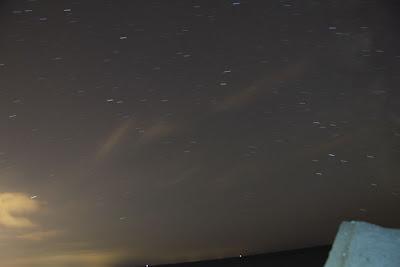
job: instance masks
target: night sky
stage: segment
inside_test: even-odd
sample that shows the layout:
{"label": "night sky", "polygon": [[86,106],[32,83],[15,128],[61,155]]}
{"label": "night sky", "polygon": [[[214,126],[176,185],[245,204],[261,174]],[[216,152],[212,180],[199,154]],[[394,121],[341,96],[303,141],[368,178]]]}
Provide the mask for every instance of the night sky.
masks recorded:
{"label": "night sky", "polygon": [[363,220],[389,227],[400,227],[400,19],[396,18],[400,10],[397,1],[377,0],[306,0],[302,1],[254,0],[178,0],[86,0],[12,0],[0,2],[0,267],[101,267],[138,266],[229,257],[301,248],[331,243],[341,220]]}

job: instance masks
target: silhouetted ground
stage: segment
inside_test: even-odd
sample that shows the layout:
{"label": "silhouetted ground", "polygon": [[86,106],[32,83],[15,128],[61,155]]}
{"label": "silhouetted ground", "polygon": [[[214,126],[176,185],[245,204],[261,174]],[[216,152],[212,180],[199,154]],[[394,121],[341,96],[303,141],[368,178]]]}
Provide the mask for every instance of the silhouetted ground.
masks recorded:
{"label": "silhouetted ground", "polygon": [[262,254],[251,256],[247,256],[215,260],[174,264],[158,265],[158,267],[212,267],[227,266],[234,267],[238,266],[265,267],[297,267],[301,266],[314,267],[322,267],[327,259],[331,246],[321,246],[317,247],[295,250],[266,254]]}

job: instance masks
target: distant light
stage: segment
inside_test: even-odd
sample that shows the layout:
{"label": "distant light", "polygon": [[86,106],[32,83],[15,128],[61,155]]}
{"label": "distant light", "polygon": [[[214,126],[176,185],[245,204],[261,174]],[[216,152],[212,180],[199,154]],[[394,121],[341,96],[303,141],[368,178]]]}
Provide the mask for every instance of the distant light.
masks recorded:
{"label": "distant light", "polygon": [[239,258],[242,258],[242,254],[241,255],[240,253]]}
{"label": "distant light", "polygon": [[31,195],[31,199],[34,199],[38,197],[37,195],[33,195],[32,197]]}
{"label": "distant light", "polygon": [[236,1],[231,3],[233,4],[231,5],[236,6],[242,4],[238,1]]}

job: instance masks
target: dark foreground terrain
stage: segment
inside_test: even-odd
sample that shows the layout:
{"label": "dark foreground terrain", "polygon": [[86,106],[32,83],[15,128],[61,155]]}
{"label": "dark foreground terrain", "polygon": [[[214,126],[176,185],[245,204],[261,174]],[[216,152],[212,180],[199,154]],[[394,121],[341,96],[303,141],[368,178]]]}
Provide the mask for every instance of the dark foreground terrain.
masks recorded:
{"label": "dark foreground terrain", "polygon": [[308,248],[274,253],[254,255],[255,256],[247,256],[215,260],[185,263],[162,265],[157,266],[160,267],[212,267],[227,266],[234,267],[238,266],[265,267],[297,267],[301,266],[314,267],[323,267],[328,255],[331,246],[320,246],[318,247]]}

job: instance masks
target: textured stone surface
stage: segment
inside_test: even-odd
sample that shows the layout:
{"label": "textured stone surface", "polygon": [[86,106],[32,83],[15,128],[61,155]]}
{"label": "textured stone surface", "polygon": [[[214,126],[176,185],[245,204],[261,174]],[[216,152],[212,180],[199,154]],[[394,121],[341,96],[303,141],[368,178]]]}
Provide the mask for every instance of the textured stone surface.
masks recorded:
{"label": "textured stone surface", "polygon": [[396,267],[400,266],[400,230],[385,228],[364,222],[351,221],[353,222],[343,222],[340,227],[335,239],[332,249],[329,254],[325,267]]}

